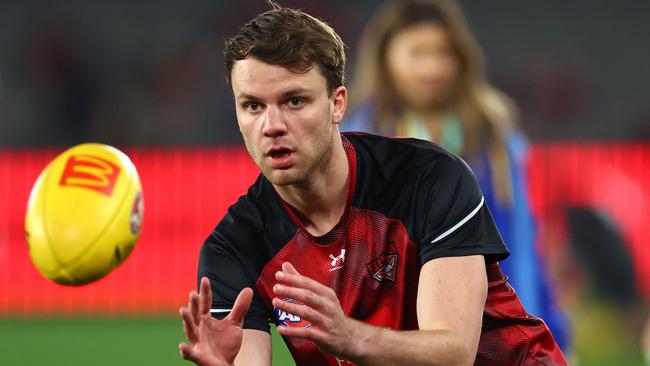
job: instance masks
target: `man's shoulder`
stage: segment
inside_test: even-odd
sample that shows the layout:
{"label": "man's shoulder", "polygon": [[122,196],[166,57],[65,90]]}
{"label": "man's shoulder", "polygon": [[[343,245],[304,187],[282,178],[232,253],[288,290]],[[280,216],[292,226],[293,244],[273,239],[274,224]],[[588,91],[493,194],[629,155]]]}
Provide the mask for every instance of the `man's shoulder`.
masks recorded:
{"label": "man's shoulder", "polygon": [[402,137],[387,137],[359,132],[347,132],[343,134],[355,148],[357,159],[364,168],[370,170],[371,174],[378,173],[384,176],[390,176],[394,175],[416,177],[434,169],[439,174],[452,173],[457,170],[466,168],[466,164],[458,157],[436,144],[426,140]]}
{"label": "man's shoulder", "polygon": [[248,229],[261,230],[266,219],[269,215],[268,211],[273,209],[275,199],[273,189],[270,183],[261,173],[254,183],[248,189],[246,194],[239,197],[238,200],[229,207],[227,212],[218,225],[216,230],[237,230]]}
{"label": "man's shoulder", "polygon": [[234,248],[249,255],[255,255],[262,250],[267,252],[271,249],[264,247],[270,245],[274,247],[284,243],[295,234],[296,226],[285,213],[282,204],[269,181],[260,175],[254,184],[249,187],[248,192],[231,205],[223,217],[216,226],[208,240],[211,243]]}
{"label": "man's shoulder", "polygon": [[[423,213],[430,208],[428,204],[433,196],[441,197],[436,192],[453,192],[458,184],[471,183],[468,179],[474,179],[470,169],[459,157],[428,141],[410,138],[389,138],[375,135],[355,133],[351,134],[344,134],[354,148],[356,156],[356,175],[355,192],[352,205],[358,208],[372,210],[388,217],[402,220],[410,230],[414,228],[416,217],[413,212]],[[443,204],[450,196],[443,199],[438,199],[436,203]]]}
{"label": "man's shoulder", "polygon": [[363,132],[343,132],[342,135],[349,140],[356,147],[358,146],[366,148],[370,152],[387,155],[394,157],[399,153],[403,154],[411,152],[431,156],[452,156],[452,154],[440,146],[430,141],[409,137],[389,137]]}

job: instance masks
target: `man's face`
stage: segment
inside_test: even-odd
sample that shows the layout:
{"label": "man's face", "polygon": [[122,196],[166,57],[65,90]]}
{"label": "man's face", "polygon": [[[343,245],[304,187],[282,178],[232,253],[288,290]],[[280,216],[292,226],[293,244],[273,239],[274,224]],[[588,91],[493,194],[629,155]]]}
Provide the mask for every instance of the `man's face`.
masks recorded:
{"label": "man's face", "polygon": [[231,83],[235,99],[238,124],[249,153],[261,170],[265,177],[275,185],[284,186],[303,182],[317,169],[327,163],[330,156],[333,134],[339,131],[334,127],[342,119],[347,97],[345,87],[339,87],[329,96],[326,79],[315,65],[308,73],[295,73],[283,67],[269,64],[251,57],[235,62],[232,70]]}

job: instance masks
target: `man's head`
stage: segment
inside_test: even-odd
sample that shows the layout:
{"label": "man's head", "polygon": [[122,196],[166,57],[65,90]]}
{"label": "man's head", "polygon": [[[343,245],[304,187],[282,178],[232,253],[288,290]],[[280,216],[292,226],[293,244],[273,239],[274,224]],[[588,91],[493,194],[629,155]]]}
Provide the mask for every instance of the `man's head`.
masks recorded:
{"label": "man's head", "polygon": [[230,84],[232,80],[232,69],[236,61],[252,57],[269,64],[284,67],[296,73],[306,73],[316,65],[326,79],[328,89],[330,93],[336,88],[344,84],[345,61],[344,44],[339,36],[330,26],[306,13],[297,10],[280,7],[271,2],[273,9],[258,15],[240,29],[239,33],[226,41],[224,50],[226,79]]}
{"label": "man's head", "polygon": [[226,76],[233,90],[239,127],[249,152],[267,179],[277,186],[284,186],[307,183],[313,179],[319,179],[318,172],[326,174],[333,160],[334,143],[340,140],[336,126],[342,119],[347,102],[347,90],[343,85],[344,65],[345,61],[342,41],[332,28],[316,18],[296,10],[274,7],[274,9],[259,15],[243,27],[239,33],[226,42]]}

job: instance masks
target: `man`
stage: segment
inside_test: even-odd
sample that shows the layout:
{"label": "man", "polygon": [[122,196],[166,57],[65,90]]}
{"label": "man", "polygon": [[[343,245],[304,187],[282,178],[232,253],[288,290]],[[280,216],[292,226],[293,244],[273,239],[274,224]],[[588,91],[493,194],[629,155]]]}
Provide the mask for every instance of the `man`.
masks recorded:
{"label": "man", "polygon": [[347,91],[343,84],[345,58],[341,39],[328,25],[300,11],[277,7],[256,17],[225,44],[226,75],[235,96],[237,119],[248,151],[263,173],[245,195],[234,204],[202,247],[199,264],[200,294],[192,291],[188,305],[180,310],[188,342],[179,346],[182,357],[201,365],[271,365],[270,321],[276,322],[297,364],[302,365],[457,365],[558,365],[566,363],[544,322],[526,313],[496,263],[508,255],[471,171],[463,161],[431,143],[412,139],[392,139],[366,134],[339,134],[338,126],[346,109]]}

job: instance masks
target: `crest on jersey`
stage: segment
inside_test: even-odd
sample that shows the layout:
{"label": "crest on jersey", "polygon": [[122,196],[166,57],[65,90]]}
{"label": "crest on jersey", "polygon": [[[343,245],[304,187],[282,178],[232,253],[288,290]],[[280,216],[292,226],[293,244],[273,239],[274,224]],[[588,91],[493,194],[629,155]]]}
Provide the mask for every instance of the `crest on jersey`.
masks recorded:
{"label": "crest on jersey", "polygon": [[[302,319],[298,316],[287,312],[274,306],[274,311],[278,319],[279,324],[282,325],[292,327],[310,327],[311,323],[307,321]],[[302,305],[304,304],[294,299],[289,298],[285,298],[284,301],[296,304]]]}
{"label": "crest on jersey", "polygon": [[366,264],[367,270],[372,278],[380,282],[387,280],[394,282],[397,274],[398,266],[398,254],[395,245],[391,242],[387,248],[387,249],[374,259]]}

